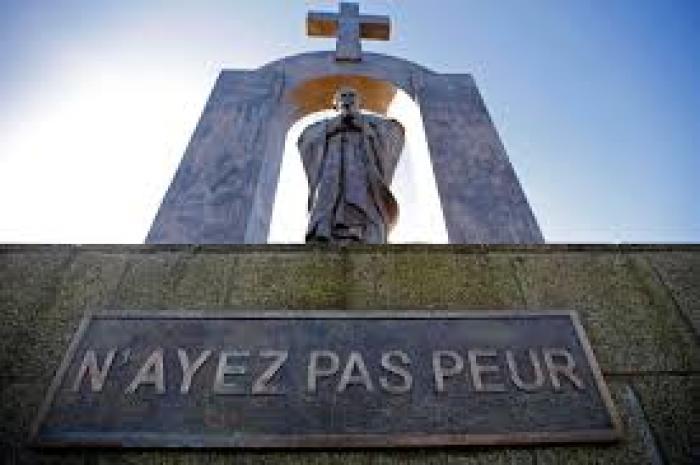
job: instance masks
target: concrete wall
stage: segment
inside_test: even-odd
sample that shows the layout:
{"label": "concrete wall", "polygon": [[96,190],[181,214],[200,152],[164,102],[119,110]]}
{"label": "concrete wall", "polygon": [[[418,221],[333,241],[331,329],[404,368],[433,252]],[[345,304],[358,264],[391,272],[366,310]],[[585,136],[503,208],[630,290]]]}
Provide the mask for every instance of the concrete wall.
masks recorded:
{"label": "concrete wall", "polygon": [[[0,246],[0,463],[112,464],[278,463],[399,464],[544,464],[567,463],[661,464],[691,463],[692,433],[697,430],[697,394],[700,389],[700,246],[540,246],[400,246],[329,249],[298,246],[181,246]],[[329,452],[139,451],[62,450],[50,452],[33,450],[26,445],[28,430],[82,314],[86,309],[283,309],[578,309],[625,426],[624,441],[612,446],[587,445],[519,448],[470,448],[442,450],[362,451]]]}

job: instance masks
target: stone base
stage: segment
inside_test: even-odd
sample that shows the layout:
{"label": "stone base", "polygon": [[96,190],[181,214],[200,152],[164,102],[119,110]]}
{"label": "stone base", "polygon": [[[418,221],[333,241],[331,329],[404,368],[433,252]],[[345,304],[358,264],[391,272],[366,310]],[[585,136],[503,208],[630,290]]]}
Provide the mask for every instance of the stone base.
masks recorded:
{"label": "stone base", "polygon": [[[189,464],[196,463],[258,463],[419,464],[691,463],[693,401],[700,387],[700,252],[699,246],[395,246],[336,249],[299,246],[0,246],[0,318],[0,463],[145,463]],[[28,447],[29,428],[83,313],[87,310],[262,309],[572,309],[578,311],[625,426],[624,440],[612,446],[595,445],[517,448],[485,448],[298,452],[175,451],[72,450],[44,451]]]}

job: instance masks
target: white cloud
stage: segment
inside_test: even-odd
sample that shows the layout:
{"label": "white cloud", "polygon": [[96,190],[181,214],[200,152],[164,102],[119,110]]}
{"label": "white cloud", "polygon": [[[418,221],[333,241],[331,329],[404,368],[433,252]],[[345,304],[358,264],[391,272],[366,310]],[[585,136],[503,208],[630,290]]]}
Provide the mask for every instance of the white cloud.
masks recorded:
{"label": "white cloud", "polygon": [[0,242],[101,243],[141,243],[177,165],[203,105],[202,84],[140,68],[135,70],[87,69],[76,80],[64,79],[51,91],[52,101],[36,108],[25,108],[21,116],[6,124],[0,148]]}

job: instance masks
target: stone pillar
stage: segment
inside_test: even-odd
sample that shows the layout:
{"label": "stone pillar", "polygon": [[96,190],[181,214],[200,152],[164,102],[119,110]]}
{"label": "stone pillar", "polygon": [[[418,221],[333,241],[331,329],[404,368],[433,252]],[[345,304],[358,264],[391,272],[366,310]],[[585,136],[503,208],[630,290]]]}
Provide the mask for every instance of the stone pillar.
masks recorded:
{"label": "stone pillar", "polygon": [[543,238],[537,223],[471,75],[456,75],[421,73],[414,77],[416,98],[420,106],[450,243],[543,243]]}
{"label": "stone pillar", "polygon": [[283,75],[266,69],[265,71],[223,71],[219,77],[179,167],[146,239],[146,243],[260,243],[266,241],[267,227],[262,219],[267,214],[268,225],[279,167],[279,160],[275,163],[265,163],[268,153],[282,153],[286,128],[281,128],[277,115],[280,110],[278,103],[283,84]]}

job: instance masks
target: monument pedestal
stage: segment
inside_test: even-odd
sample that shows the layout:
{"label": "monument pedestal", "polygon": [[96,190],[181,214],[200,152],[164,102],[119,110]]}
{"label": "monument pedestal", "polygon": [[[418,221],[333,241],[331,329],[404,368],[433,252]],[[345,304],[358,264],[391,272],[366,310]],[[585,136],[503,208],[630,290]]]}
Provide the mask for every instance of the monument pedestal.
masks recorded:
{"label": "monument pedestal", "polygon": [[[2,463],[255,463],[327,463],[352,464],[387,463],[660,463],[690,463],[694,397],[700,382],[700,318],[700,248],[693,246],[398,246],[335,248],[296,246],[0,246],[0,301],[3,324],[0,332],[2,415],[0,442]],[[563,446],[452,448],[394,450],[238,452],[234,450],[200,451],[155,450],[141,451],[85,449],[47,450],[30,447],[29,430],[77,326],[86,311],[138,311],[170,310],[251,311],[282,310],[381,310],[385,312],[419,310],[574,310],[579,314],[624,425],[623,439],[616,443]]]}

